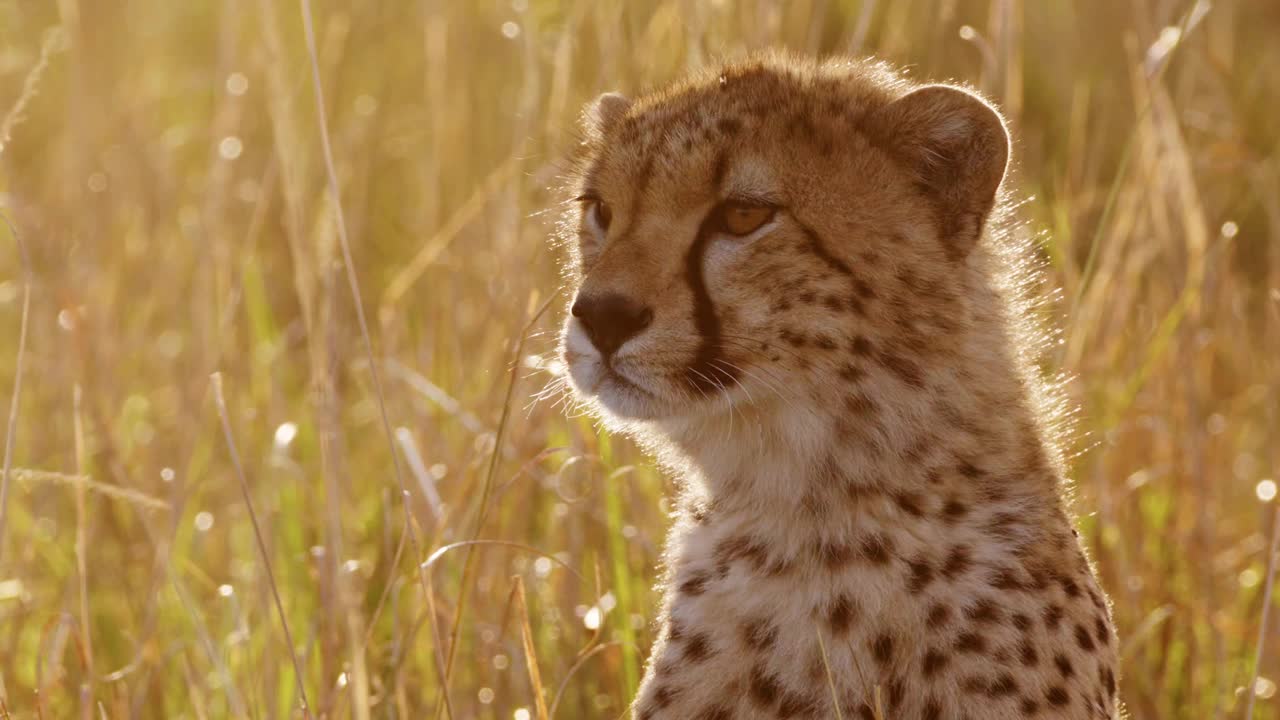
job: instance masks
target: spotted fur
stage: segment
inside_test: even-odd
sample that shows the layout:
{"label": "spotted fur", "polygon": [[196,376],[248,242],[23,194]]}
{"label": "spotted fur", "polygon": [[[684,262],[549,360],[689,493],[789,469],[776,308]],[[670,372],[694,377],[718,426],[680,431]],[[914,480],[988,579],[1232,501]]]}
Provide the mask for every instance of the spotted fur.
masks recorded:
{"label": "spotted fur", "polygon": [[[633,712],[637,720],[799,718],[873,718],[877,702],[889,719],[1116,718],[1116,642],[1110,615],[1062,500],[1063,467],[1053,430],[1056,405],[1032,366],[1042,334],[1027,319],[1026,257],[1001,227],[1008,138],[998,112],[974,94],[953,86],[918,86],[882,63],[765,57],[725,67],[633,101],[609,94],[588,109],[573,209],[566,221],[575,306],[562,335],[562,354],[576,393],[615,429],[633,436],[681,480],[680,508],[669,539],[661,628]],[[727,234],[721,218],[726,202],[771,207],[769,221],[742,237]]]}

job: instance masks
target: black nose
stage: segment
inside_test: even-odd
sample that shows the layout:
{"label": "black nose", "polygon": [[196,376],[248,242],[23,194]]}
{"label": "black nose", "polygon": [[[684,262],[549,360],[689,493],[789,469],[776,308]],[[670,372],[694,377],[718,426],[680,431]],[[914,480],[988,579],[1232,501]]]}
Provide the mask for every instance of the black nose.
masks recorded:
{"label": "black nose", "polygon": [[610,355],[629,339],[635,336],[650,324],[653,318],[653,311],[648,307],[632,299],[615,293],[596,296],[579,296],[571,310],[573,316],[579,319],[591,340],[600,352],[606,356]]}

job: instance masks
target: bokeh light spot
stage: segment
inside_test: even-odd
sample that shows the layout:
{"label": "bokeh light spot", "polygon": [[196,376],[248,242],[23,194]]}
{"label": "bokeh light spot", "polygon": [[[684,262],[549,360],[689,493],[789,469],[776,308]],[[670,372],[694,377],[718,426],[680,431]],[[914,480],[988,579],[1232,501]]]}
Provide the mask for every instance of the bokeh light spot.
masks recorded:
{"label": "bokeh light spot", "polygon": [[198,512],[194,519],[194,525],[196,530],[200,532],[206,532],[210,530],[214,523],[214,518],[211,512],[205,511]]}
{"label": "bokeh light spot", "polygon": [[1261,574],[1257,569],[1250,567],[1240,572],[1237,579],[1240,586],[1245,589],[1249,589],[1257,586],[1261,580]]}
{"label": "bokeh light spot", "polygon": [[1258,499],[1263,502],[1270,502],[1276,497],[1277,491],[1277,486],[1274,480],[1268,479],[1263,479],[1256,484],[1255,489],[1255,493]]}
{"label": "bokeh light spot", "polygon": [[284,422],[279,425],[274,434],[274,445],[277,450],[283,450],[289,447],[296,437],[298,432],[298,426],[292,422]]}
{"label": "bokeh light spot", "polygon": [[246,76],[239,72],[234,72],[227,76],[225,83],[226,92],[234,96],[241,96],[245,94],[249,87],[249,82]]}
{"label": "bokeh light spot", "polygon": [[229,160],[233,160],[237,158],[242,154],[243,148],[243,143],[237,136],[228,136],[223,138],[219,144],[219,153],[222,158]]}

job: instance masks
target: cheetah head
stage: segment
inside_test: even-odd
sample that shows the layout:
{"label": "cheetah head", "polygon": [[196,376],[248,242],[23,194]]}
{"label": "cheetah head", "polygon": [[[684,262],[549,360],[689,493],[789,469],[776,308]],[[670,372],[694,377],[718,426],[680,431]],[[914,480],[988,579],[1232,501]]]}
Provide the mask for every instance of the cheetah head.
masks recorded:
{"label": "cheetah head", "polygon": [[635,100],[606,93],[584,112],[584,139],[564,227],[571,249],[568,273],[577,288],[561,336],[561,354],[575,391],[608,418],[628,423],[711,416],[748,406],[766,411],[776,403],[811,403],[853,386],[854,398],[924,387],[934,358],[955,347],[966,323],[965,267],[979,244],[1006,168],[1009,140],[997,111],[973,93],[947,85],[913,85],[878,63],[863,62],[802,63],[766,58],[738,65]]}

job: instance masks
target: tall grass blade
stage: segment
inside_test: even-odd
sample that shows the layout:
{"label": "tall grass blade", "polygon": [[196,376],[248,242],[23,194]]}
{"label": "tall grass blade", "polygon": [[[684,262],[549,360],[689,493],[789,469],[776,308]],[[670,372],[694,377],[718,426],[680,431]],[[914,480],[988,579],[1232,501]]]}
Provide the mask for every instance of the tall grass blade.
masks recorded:
{"label": "tall grass blade", "polygon": [[264,539],[251,496],[246,475],[235,443],[223,390],[222,374],[216,371],[211,377],[214,398],[228,450],[239,484],[248,514],[250,518],[265,575],[273,597],[277,613],[294,668],[297,693],[302,706],[304,717],[311,718],[311,708],[306,691],[303,672],[289,626]]}

